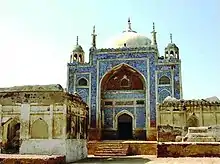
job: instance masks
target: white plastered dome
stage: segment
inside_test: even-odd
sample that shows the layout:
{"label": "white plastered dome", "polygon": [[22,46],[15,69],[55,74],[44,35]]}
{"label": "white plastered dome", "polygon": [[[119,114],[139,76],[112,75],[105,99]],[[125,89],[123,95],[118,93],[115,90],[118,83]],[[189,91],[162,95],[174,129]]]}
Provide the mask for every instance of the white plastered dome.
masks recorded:
{"label": "white plastered dome", "polygon": [[151,40],[145,36],[140,34],[135,31],[134,32],[131,28],[130,18],[128,21],[128,26],[127,30],[123,31],[124,32],[120,34],[107,40],[107,41],[104,46],[106,47],[104,48],[119,48],[126,47],[131,48],[142,47],[146,47],[150,45],[151,45]]}

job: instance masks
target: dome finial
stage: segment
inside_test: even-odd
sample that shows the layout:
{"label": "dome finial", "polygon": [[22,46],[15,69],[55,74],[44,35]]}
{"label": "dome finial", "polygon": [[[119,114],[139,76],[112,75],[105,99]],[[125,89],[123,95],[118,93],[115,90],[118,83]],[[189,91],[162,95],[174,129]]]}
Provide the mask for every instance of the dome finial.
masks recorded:
{"label": "dome finial", "polygon": [[155,32],[155,23],[153,21],[153,32]]}
{"label": "dome finial", "polygon": [[170,42],[172,43],[173,42],[172,39],[172,33],[170,33]]}
{"label": "dome finial", "polygon": [[128,30],[131,30],[131,24],[130,17],[128,17]]}
{"label": "dome finial", "polygon": [[76,44],[77,46],[78,44],[78,37],[77,35]]}
{"label": "dome finial", "polygon": [[135,32],[136,34],[136,31],[133,31],[131,27],[131,21],[129,16],[128,19],[128,25],[126,29],[124,29],[126,30],[122,32]]}
{"label": "dome finial", "polygon": [[95,24],[93,27],[93,36],[95,33]]}

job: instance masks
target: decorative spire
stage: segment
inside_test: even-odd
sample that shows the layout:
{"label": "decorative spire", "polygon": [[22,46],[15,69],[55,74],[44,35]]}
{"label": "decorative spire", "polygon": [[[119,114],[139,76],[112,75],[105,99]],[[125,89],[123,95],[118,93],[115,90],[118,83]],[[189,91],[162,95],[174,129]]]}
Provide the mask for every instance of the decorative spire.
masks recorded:
{"label": "decorative spire", "polygon": [[170,43],[173,43],[172,38],[172,33],[170,33]]}
{"label": "decorative spire", "polygon": [[136,34],[136,31],[133,31],[131,27],[131,21],[129,16],[128,21],[128,25],[125,31],[122,32],[135,32]]}
{"label": "decorative spire", "polygon": [[96,37],[97,35],[95,33],[95,26],[93,26],[92,40],[92,47],[96,48]]}
{"label": "decorative spire", "polygon": [[76,44],[77,46],[78,44],[78,37],[77,35]]}
{"label": "decorative spire", "polygon": [[153,32],[155,32],[155,23],[153,21]]}
{"label": "decorative spire", "polygon": [[157,32],[155,30],[155,23],[153,21],[153,31],[150,33],[152,33],[153,41],[153,45],[157,46],[156,35]]}
{"label": "decorative spire", "polygon": [[131,30],[131,25],[130,16],[128,19],[128,30],[131,31],[132,29]]}

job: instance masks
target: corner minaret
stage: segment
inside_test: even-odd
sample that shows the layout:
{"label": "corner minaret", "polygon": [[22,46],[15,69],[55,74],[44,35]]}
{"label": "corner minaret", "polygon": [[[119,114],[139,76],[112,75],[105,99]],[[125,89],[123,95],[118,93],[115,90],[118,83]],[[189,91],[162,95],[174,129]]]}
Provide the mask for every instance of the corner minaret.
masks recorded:
{"label": "corner minaret", "polygon": [[95,26],[93,26],[93,33],[91,34],[92,36],[92,47],[96,49],[96,40],[97,34],[95,32]]}
{"label": "corner minaret", "polygon": [[71,62],[76,61],[80,63],[84,63],[84,53],[83,49],[79,43],[78,44],[79,40],[79,37],[77,36],[76,40],[76,44],[71,53],[70,59],[70,63],[73,63]]}
{"label": "corner minaret", "polygon": [[175,45],[177,44],[173,43],[173,37],[171,33],[170,35],[170,42],[166,48],[165,49],[165,58],[168,58],[173,57],[179,59],[179,48]]}

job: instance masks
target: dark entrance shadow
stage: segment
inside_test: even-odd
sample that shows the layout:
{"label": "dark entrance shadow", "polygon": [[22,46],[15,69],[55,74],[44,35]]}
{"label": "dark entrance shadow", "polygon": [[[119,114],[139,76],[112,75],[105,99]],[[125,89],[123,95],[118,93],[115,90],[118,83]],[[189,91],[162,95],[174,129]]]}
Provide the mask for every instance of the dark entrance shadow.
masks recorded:
{"label": "dark entrance shadow", "polygon": [[121,140],[125,140],[134,138],[132,136],[132,117],[130,115],[126,114],[123,114],[119,116],[118,119],[118,139]]}

